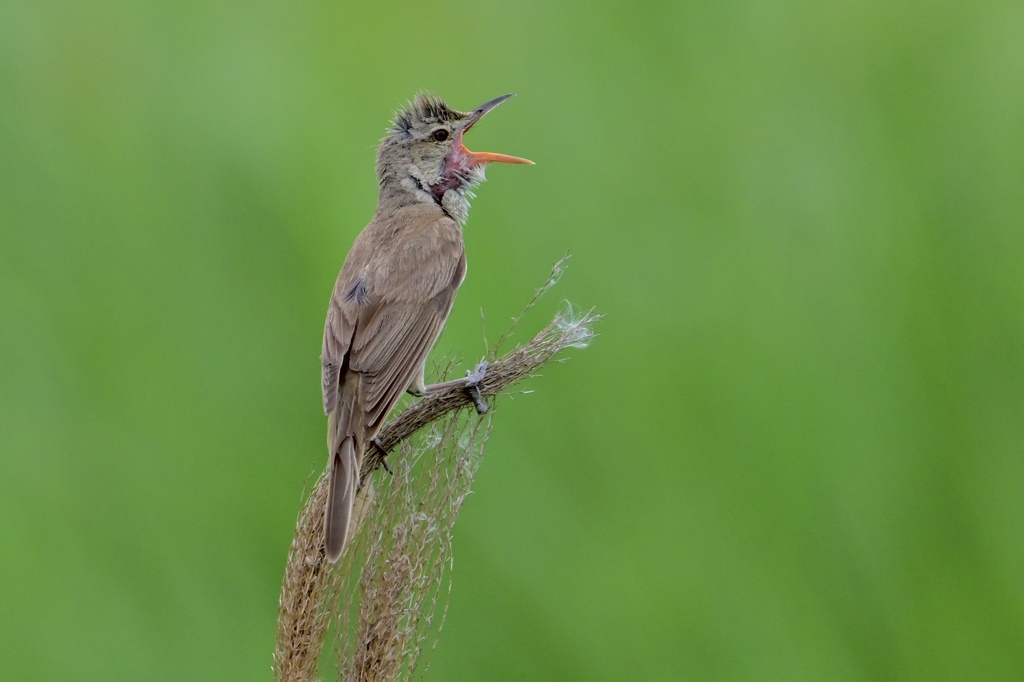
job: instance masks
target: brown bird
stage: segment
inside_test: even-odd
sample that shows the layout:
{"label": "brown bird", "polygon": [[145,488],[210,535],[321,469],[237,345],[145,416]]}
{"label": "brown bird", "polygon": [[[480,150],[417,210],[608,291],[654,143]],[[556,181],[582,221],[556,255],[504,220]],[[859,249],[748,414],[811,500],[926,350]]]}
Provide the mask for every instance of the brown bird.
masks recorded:
{"label": "brown bird", "polygon": [[325,324],[322,359],[323,408],[328,416],[329,490],[325,513],[326,555],[333,564],[345,549],[365,444],[372,440],[404,391],[419,396],[456,385],[473,386],[483,375],[471,373],[467,378],[426,387],[424,377],[426,358],[439,335],[467,270],[462,227],[467,218],[472,189],[484,179],[484,166],[491,162],[530,164],[528,160],[500,154],[468,151],[462,137],[482,116],[512,95],[500,96],[467,113],[451,109],[437,96],[420,94],[399,114],[377,150],[378,202],[374,216],[352,245],[334,287]]}

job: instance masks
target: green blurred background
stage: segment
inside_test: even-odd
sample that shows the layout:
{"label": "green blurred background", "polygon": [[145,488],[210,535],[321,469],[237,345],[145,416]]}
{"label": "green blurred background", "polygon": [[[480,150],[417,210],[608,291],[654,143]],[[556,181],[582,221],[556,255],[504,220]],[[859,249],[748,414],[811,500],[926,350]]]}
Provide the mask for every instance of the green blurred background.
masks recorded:
{"label": "green blurred background", "polygon": [[492,167],[466,227],[470,272],[434,356],[473,362],[483,354],[480,309],[493,341],[568,249],[572,267],[516,337],[537,330],[565,298],[605,313],[595,345],[529,383],[535,393],[499,403],[486,458],[456,531],[454,595],[427,680],[1024,680],[1024,5],[1018,2],[522,2],[352,4],[337,2],[15,2],[0,4],[0,666],[10,680],[269,680],[279,583],[302,491],[326,460],[318,356],[328,294],[348,247],[375,207],[374,149],[395,108],[424,88],[464,110],[505,92],[519,93],[471,133],[469,146],[533,158],[536,167]]}

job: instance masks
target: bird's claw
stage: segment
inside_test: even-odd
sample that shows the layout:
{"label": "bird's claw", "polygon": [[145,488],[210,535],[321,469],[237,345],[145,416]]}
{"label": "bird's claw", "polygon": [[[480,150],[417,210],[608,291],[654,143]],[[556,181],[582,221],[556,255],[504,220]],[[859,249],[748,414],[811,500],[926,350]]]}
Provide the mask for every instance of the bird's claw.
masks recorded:
{"label": "bird's claw", "polygon": [[466,376],[468,380],[466,387],[475,387],[483,380],[489,367],[489,361],[483,360],[472,370],[467,371]]}
{"label": "bird's claw", "polygon": [[487,412],[489,407],[483,398],[479,388],[479,384],[484,378],[489,367],[489,363],[483,359],[474,369],[467,372],[467,382],[465,388],[479,415]]}
{"label": "bird's claw", "polygon": [[383,446],[378,438],[374,437],[370,442],[381,453],[381,458],[379,462],[379,466],[383,467],[388,474],[393,475],[393,472],[390,468],[387,462],[388,452]]}

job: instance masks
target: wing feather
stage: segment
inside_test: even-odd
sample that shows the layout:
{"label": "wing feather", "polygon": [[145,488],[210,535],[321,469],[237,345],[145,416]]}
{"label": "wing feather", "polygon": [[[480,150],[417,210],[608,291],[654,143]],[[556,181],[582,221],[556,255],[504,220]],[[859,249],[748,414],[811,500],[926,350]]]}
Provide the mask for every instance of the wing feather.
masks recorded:
{"label": "wing feather", "polygon": [[382,327],[373,338],[387,339],[387,343],[370,343],[353,352],[351,358],[352,368],[361,375],[361,395],[367,426],[372,431],[376,430],[415,378],[440,333],[454,297],[454,290],[450,294],[446,291],[425,305],[402,304],[403,314],[393,316],[394,326]]}
{"label": "wing feather", "polygon": [[374,433],[415,378],[441,331],[465,274],[466,265],[461,233],[456,223],[439,212],[422,205],[383,221],[373,220],[354,243],[335,285],[325,325],[322,359],[322,389],[325,412],[330,413],[338,403],[340,383],[353,372],[359,374],[361,399],[370,433]]}

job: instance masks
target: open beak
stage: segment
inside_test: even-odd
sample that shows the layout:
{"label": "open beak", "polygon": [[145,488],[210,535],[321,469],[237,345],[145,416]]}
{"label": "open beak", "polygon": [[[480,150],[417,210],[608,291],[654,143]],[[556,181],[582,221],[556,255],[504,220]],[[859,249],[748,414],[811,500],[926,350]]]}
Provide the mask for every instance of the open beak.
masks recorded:
{"label": "open beak", "polygon": [[[532,161],[518,157],[490,152],[474,152],[465,148],[459,141],[463,152],[473,166],[493,162],[534,165]],[[513,94],[507,94],[489,101],[477,108],[470,114],[468,122],[462,131],[463,135],[467,131],[489,111],[513,96]]]}

